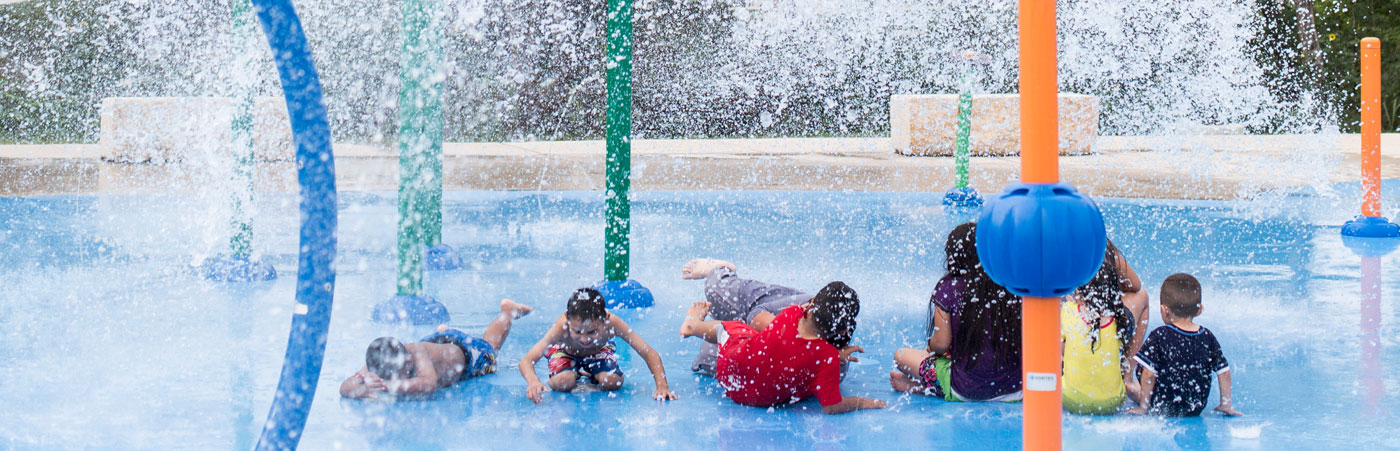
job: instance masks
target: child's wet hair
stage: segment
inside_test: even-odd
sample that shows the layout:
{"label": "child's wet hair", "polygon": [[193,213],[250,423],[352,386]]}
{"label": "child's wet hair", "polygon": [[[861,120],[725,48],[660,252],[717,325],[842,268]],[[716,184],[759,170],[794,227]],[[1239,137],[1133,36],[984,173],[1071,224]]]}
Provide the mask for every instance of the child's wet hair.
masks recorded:
{"label": "child's wet hair", "polygon": [[[1018,365],[1021,360],[1021,298],[1007,291],[988,276],[980,263],[976,245],[976,223],[968,222],[957,226],[949,233],[945,246],[945,261],[947,273],[940,284],[953,282],[948,276],[954,276],[966,284],[966,299],[962,302],[958,328],[954,327],[953,346],[950,352],[955,362],[979,358],[985,342],[990,340],[996,367],[1007,368]],[[938,293],[937,288],[929,300],[928,335],[932,336],[934,332],[934,315]]]}
{"label": "child's wet hair", "polygon": [[945,272],[960,276],[970,276],[979,269],[980,264],[975,245],[976,223],[968,222],[957,226],[950,232],[945,244]]}
{"label": "child's wet hair", "polygon": [[600,292],[592,288],[580,288],[571,295],[567,303],[566,310],[566,317],[571,319],[584,320],[602,320],[608,318],[608,313],[605,308],[606,302]]}
{"label": "child's wet hair", "polygon": [[817,327],[820,337],[839,348],[848,346],[856,327],[856,319],[860,309],[859,299],[857,293],[843,282],[837,281],[828,284],[819,291],[813,299],[812,318]]}
{"label": "child's wet hair", "polygon": [[1198,280],[1189,274],[1179,273],[1170,276],[1163,282],[1160,292],[1160,299],[1161,305],[1168,308],[1172,315],[1184,318],[1192,318],[1198,315],[1202,306],[1202,287]]}
{"label": "child's wet hair", "polygon": [[415,367],[408,365],[409,354],[405,346],[398,340],[392,337],[381,337],[374,340],[369,346],[366,353],[366,365],[370,372],[381,378],[386,380],[399,377],[402,370],[407,369],[407,377],[414,377]]}
{"label": "child's wet hair", "polygon": [[[1104,316],[1112,316],[1117,323],[1117,336],[1121,346],[1125,346],[1132,339],[1127,333],[1131,330],[1125,325],[1134,319],[1122,300],[1123,293],[1122,289],[1123,279],[1117,265],[1120,252],[1110,239],[1107,244],[1104,259],[1099,270],[1090,281],[1076,289],[1074,293],[1087,313],[1087,317],[1096,320]],[[1097,348],[1098,337],[1097,332],[1089,334],[1091,351]],[[1126,354],[1121,355],[1126,359]]]}

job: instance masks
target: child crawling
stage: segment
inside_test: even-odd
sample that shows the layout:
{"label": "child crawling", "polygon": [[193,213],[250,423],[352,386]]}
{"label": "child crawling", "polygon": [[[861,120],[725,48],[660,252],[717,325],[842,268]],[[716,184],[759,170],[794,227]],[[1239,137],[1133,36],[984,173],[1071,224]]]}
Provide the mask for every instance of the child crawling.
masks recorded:
{"label": "child crawling", "polygon": [[697,302],[692,305],[680,330],[682,337],[700,337],[719,346],[719,356],[715,367],[716,377],[728,396],[737,403],[750,406],[767,407],[793,403],[814,395],[827,414],[839,414],[864,409],[886,408],[884,401],[854,396],[842,396],[840,389],[840,364],[856,348],[847,346],[854,331],[859,310],[859,301],[855,291],[841,282],[831,282],[806,303],[785,308],[760,329],[740,321],[705,321],[711,306],[709,302]]}
{"label": "child crawling", "polygon": [[513,320],[528,314],[532,311],[531,307],[505,299],[500,303],[500,314],[488,325],[481,338],[472,337],[459,330],[442,325],[437,328],[437,332],[415,343],[404,344],[392,337],[380,337],[372,342],[366,351],[366,365],[341,383],[340,396],[348,398],[377,398],[380,392],[395,396],[426,395],[470,378],[492,373],[496,371],[496,355],[508,334]]}
{"label": "child crawling", "polygon": [[[582,288],[575,291],[567,302],[566,311],[520,361],[520,370],[528,385],[526,397],[537,404],[543,401],[543,393],[548,389],[565,392],[573,391],[579,383],[592,382],[601,390],[610,391],[620,388],[624,379],[618,365],[612,338],[620,337],[642,356],[653,376],[656,386],[654,400],[673,400],[679,397],[669,390],[660,355],[620,318],[606,311],[605,300],[599,292],[591,288]],[[535,364],[545,355],[549,356],[548,365],[549,371],[548,388],[540,381],[535,371]]]}

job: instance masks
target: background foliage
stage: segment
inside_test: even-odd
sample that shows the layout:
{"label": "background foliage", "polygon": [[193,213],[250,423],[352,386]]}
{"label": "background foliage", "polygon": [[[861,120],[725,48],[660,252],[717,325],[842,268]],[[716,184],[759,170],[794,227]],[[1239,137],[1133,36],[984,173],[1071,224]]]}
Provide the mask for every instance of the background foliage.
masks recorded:
{"label": "background foliage", "polygon": [[[741,0],[637,0],[634,131],[643,138],[684,137],[877,135],[888,134],[888,97],[899,92],[950,92],[958,88],[949,79],[922,76],[940,67],[926,62],[929,43],[912,42],[933,32],[898,23],[869,24],[880,32],[846,36],[815,36],[831,42],[813,44],[742,31],[748,2]],[[109,96],[225,95],[219,65],[231,50],[225,41],[227,5],[225,0],[39,0],[0,6],[0,142],[96,142],[100,101]],[[603,118],[603,1],[567,0],[481,0],[472,2],[444,2],[444,34],[448,61],[446,91],[446,132],[450,141],[483,141],[600,138]],[[1245,122],[1252,133],[1291,133],[1335,126],[1348,133],[1357,130],[1357,41],[1365,35],[1382,38],[1385,74],[1400,78],[1400,16],[1396,0],[1256,0],[1247,49],[1258,66],[1270,105],[1287,111],[1242,117],[1195,114],[1204,125]],[[397,5],[396,1],[322,0],[319,7],[302,10],[323,77],[334,132],[338,141],[392,141],[398,78]],[[1161,64],[1134,78],[1066,81],[1062,89],[1105,95],[1105,114],[1152,116],[1162,112],[1113,102],[1135,86],[1162,82]],[[741,47],[771,61],[810,61],[816,68],[799,75],[785,73],[785,66],[740,64],[722,54]],[[1400,84],[1391,82],[1384,88],[1383,127],[1395,131],[1400,119]],[[1007,11],[976,6],[939,12],[972,25]],[[1104,122],[1105,134],[1170,133],[1158,124]],[[944,40],[977,43],[993,54],[1006,51],[971,25],[972,36],[941,36]],[[995,75],[980,82],[995,93],[1013,89],[1014,78]],[[1299,29],[1299,16],[1310,9],[1317,22],[1312,36]],[[275,75],[269,71],[261,81],[262,95],[277,95]],[[1208,50],[1195,49],[1173,58],[1209,59]],[[813,26],[811,18],[765,26]],[[1183,13],[1178,22],[1193,26],[1194,15]],[[1090,8],[1095,0],[1082,0],[1069,5]],[[1154,29],[1132,31],[1151,40]],[[1014,65],[994,71],[1014,74]],[[1318,44],[1304,45],[1313,35]]]}
{"label": "background foliage", "polygon": [[1382,129],[1387,132],[1396,131],[1400,118],[1400,0],[1364,0],[1352,1],[1322,0],[1314,4],[1318,15],[1317,29],[1324,62],[1318,80],[1324,90],[1342,129],[1351,132],[1359,131],[1359,40],[1365,37],[1378,37],[1382,44]]}

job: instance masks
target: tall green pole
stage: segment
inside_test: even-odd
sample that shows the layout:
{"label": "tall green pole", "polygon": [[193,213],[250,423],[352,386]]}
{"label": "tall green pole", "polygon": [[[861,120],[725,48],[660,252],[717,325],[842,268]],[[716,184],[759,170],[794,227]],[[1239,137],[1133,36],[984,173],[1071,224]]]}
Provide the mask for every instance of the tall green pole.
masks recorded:
{"label": "tall green pole", "polygon": [[970,153],[969,149],[972,96],[970,92],[965,91],[960,94],[955,154],[956,172],[956,179],[955,188],[966,188],[969,184],[969,175]]}
{"label": "tall green pole", "polygon": [[443,134],[443,116],[441,100],[442,82],[439,71],[442,51],[439,27],[436,15],[439,5],[437,0],[406,0],[401,3],[403,43],[401,57],[401,86],[399,104],[399,130],[398,134],[400,178],[399,191],[398,276],[398,295],[412,296],[421,295],[423,268],[422,254],[425,246],[439,243],[441,239],[441,158]]}
{"label": "tall green pole", "polygon": [[632,0],[607,0],[606,87],[607,91],[606,130],[606,216],[604,273],[607,281],[623,281],[628,279],[630,267],[629,247],[630,205],[628,194],[630,183],[630,166],[632,57],[633,51],[632,15]]}
{"label": "tall green pole", "polygon": [[962,76],[962,86],[958,105],[958,109],[955,148],[956,188],[967,188],[969,184],[970,142],[970,135],[972,96],[969,73],[971,72],[971,64]]}
{"label": "tall green pole", "polygon": [[258,73],[254,53],[258,32],[250,0],[231,0],[234,53],[233,75],[231,81],[234,100],[232,123],[232,153],[234,157],[232,201],[230,250],[233,257],[248,258],[251,254],[253,229],[250,209],[253,200],[254,182],[253,172],[254,162],[254,151],[253,120],[255,103],[254,91]]}

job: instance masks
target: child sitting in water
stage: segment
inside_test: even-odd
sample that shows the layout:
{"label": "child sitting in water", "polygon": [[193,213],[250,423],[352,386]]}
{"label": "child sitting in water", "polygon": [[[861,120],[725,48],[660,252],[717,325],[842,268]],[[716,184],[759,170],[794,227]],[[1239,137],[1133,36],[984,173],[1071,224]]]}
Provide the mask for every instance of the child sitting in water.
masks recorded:
{"label": "child sitting in water", "polygon": [[654,400],[675,400],[678,396],[669,390],[660,355],[620,318],[606,311],[604,298],[598,291],[591,288],[582,288],[575,291],[568,301],[566,311],[520,361],[520,370],[528,385],[526,397],[537,404],[543,401],[543,392],[547,390],[536,375],[535,365],[542,356],[549,355],[548,366],[549,370],[548,389],[564,392],[572,391],[580,382],[596,384],[600,390],[610,391],[620,388],[624,377],[619,368],[612,339],[619,336],[643,357],[654,378],[656,387]]}
{"label": "child sitting in water", "polygon": [[1125,380],[1128,376],[1125,352],[1132,335],[1132,315],[1122,301],[1121,279],[1117,264],[1118,250],[1109,242],[1100,271],[1087,283],[1065,298],[1061,311],[1063,366],[1062,397],[1065,410],[1080,414],[1108,414],[1117,412],[1128,394],[1125,390]]}
{"label": "child sitting in water", "polygon": [[976,253],[976,224],[970,222],[954,227],[945,243],[945,275],[939,280],[929,301],[929,323],[927,344],[923,349],[900,348],[894,356],[896,367],[890,374],[890,384],[895,391],[927,395],[951,401],[975,401],[1014,402],[1022,399],[1021,332],[1021,298],[1007,291],[987,275]]}
{"label": "child sitting in water", "polygon": [[848,346],[855,328],[860,305],[855,291],[841,282],[831,282],[806,303],[785,308],[769,322],[755,327],[740,321],[705,321],[711,306],[708,302],[694,302],[680,330],[682,337],[700,337],[719,346],[719,356],[716,363],[716,378],[726,391],[726,395],[739,404],[758,407],[768,407],[793,403],[814,395],[827,414],[838,414],[863,409],[885,408],[886,402],[854,396],[842,396],[840,389],[840,364],[859,348]]}
{"label": "child sitting in water", "polygon": [[501,301],[499,316],[488,325],[481,338],[470,337],[463,332],[444,325],[439,326],[436,333],[424,338],[420,342],[405,344],[392,337],[382,337],[373,341],[366,352],[366,365],[342,383],[340,393],[343,398],[378,398],[377,393],[386,393],[393,396],[428,395],[438,390],[473,377],[494,373],[496,369],[496,355],[508,334],[513,320],[528,314],[533,310],[529,307],[506,299]]}
{"label": "child sitting in water", "polygon": [[1167,324],[1152,331],[1139,353],[1134,357],[1141,367],[1142,405],[1129,411],[1134,414],[1155,413],[1170,416],[1198,416],[1206,405],[1211,385],[1210,377],[1213,373],[1218,377],[1220,386],[1220,403],[1214,410],[1226,415],[1234,416],[1242,414],[1232,407],[1230,369],[1217,340],[1208,329],[1193,322],[1193,318],[1202,314],[1201,285],[1195,278],[1187,274],[1178,273],[1168,277],[1163,283],[1160,296],[1162,319]]}

